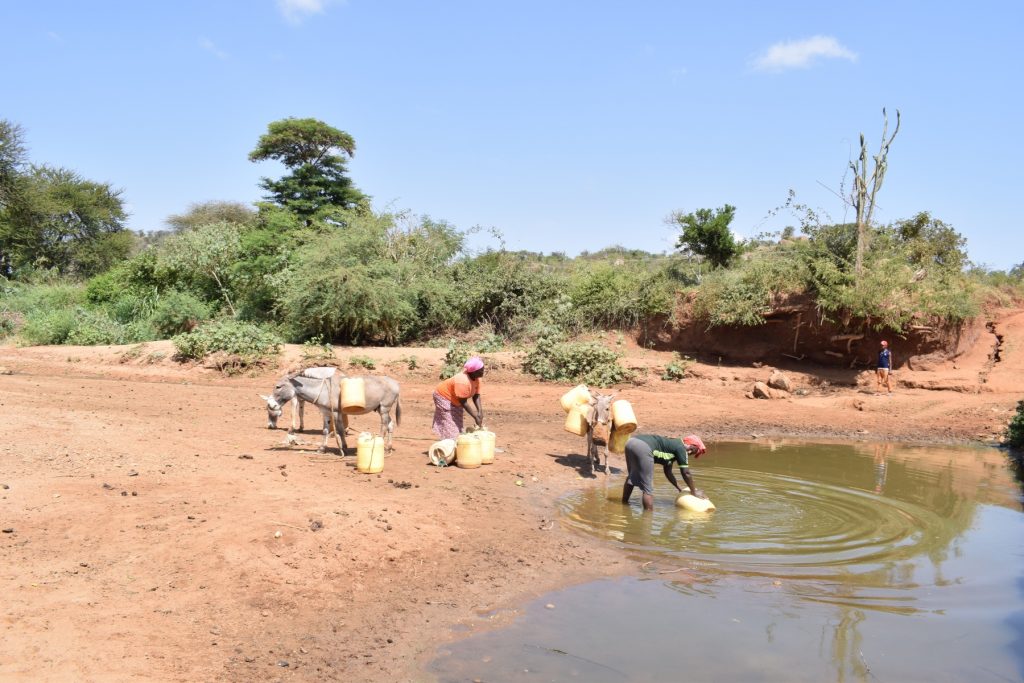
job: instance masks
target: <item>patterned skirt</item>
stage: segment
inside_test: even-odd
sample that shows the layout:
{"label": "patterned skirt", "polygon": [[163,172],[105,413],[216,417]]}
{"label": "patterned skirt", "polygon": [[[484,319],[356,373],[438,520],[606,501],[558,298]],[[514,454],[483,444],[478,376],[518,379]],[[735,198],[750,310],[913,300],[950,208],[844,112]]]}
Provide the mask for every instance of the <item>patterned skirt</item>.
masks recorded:
{"label": "patterned skirt", "polygon": [[456,439],[463,429],[464,410],[461,405],[454,404],[435,391],[433,397],[435,408],[432,426],[432,430],[437,434],[440,439]]}

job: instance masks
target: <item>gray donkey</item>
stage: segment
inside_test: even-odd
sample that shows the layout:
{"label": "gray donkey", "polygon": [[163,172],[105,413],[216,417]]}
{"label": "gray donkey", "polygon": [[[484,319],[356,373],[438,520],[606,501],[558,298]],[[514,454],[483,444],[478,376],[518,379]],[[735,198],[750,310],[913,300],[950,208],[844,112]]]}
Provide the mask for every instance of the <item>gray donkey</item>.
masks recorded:
{"label": "gray donkey", "polygon": [[[296,394],[291,401],[292,411],[291,409],[292,423],[288,433],[304,431],[304,408],[306,401]],[[260,398],[267,402],[268,414],[267,429],[276,429],[278,420],[283,412],[284,404],[279,403],[270,396],[258,394]],[[321,379],[332,377],[337,372],[337,368],[332,366],[306,368],[299,373],[304,376]]]}
{"label": "gray donkey", "polygon": [[[337,441],[340,454],[344,455],[347,448],[344,435],[344,427],[347,423],[347,417],[338,411],[341,382],[345,377],[339,371],[328,377],[310,377],[303,373],[286,377],[277,383],[271,395],[266,398],[269,424],[275,426],[283,405],[296,398],[314,405],[319,409],[324,421],[323,431],[324,440],[320,450],[325,451],[332,430]],[[377,412],[381,418],[381,430],[388,450],[393,450],[393,434],[396,426],[400,426],[401,416],[400,389],[398,383],[392,378],[380,376],[360,376],[364,380],[366,404],[365,409],[358,414]],[[392,406],[395,410],[395,418],[390,417]]]}
{"label": "gray donkey", "polygon": [[591,474],[596,474],[597,469],[600,465],[602,449],[604,452],[604,472],[607,476],[610,472],[608,461],[608,445],[613,427],[610,406],[617,392],[609,394],[600,394],[590,389],[589,409],[587,415],[588,430],[586,435],[587,451],[587,457],[591,470]]}

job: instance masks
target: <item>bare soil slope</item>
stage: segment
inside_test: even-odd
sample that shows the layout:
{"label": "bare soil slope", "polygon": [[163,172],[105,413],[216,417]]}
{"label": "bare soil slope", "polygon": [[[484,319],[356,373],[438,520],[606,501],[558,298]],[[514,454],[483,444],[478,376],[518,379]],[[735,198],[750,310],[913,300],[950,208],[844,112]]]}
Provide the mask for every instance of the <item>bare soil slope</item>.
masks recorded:
{"label": "bare soil slope", "polygon": [[[442,352],[434,349],[360,349],[337,353],[342,360],[355,353],[377,359],[379,371],[401,379],[404,413],[396,449],[381,475],[361,475],[353,467],[354,458],[316,452],[320,436],[308,430],[297,447],[284,445],[284,431],[267,431],[265,410],[256,394],[267,392],[281,372],[299,364],[299,349],[289,347],[279,366],[256,375],[230,378],[200,366],[182,366],[169,360],[170,345],[158,342],[140,347],[0,347],[0,395],[0,589],[0,679],[5,681],[422,680],[421,665],[438,644],[469,628],[499,622],[524,598],[569,582],[636,569],[611,549],[561,531],[553,502],[572,487],[602,485],[585,469],[581,440],[564,432],[558,398],[567,387],[531,382],[518,372],[515,354],[494,354],[484,387],[488,421],[503,449],[494,465],[475,470],[437,469],[427,465],[431,401]],[[700,432],[713,450],[715,440],[783,437],[965,442],[993,440],[1013,414],[1024,375],[1024,311],[1008,311],[998,316],[970,351],[927,372],[899,369],[894,396],[876,396],[863,374],[794,365],[785,369],[800,393],[784,400],[749,400],[743,394],[770,374],[770,367],[695,365],[692,377],[675,384],[657,379],[670,353],[632,349],[626,362],[647,378],[619,394],[633,403],[646,431]],[[353,418],[356,430],[376,427],[371,415]],[[409,372],[406,357],[416,354],[419,367]]]}

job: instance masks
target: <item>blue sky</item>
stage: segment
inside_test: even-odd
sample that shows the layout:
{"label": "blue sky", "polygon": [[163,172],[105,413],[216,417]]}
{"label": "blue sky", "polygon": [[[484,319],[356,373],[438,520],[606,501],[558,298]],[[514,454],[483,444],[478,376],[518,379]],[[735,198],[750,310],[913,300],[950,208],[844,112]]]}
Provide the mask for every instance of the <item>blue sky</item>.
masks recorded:
{"label": "blue sky", "polygon": [[521,1],[513,3],[339,0],[0,2],[5,67],[0,83],[0,116],[24,126],[31,161],[66,167],[122,189],[135,230],[161,229],[167,216],[207,200],[257,201],[259,177],[283,174],[274,163],[252,164],[246,157],[273,119],[313,116],[350,133],[358,144],[350,175],[378,208],[406,209],[467,228],[477,225],[502,231],[508,248],[575,253],[615,244],[655,251],[671,250],[675,239],[664,218],[673,211],[734,204],[738,209],[732,229],[742,237],[796,223],[791,216],[768,218],[792,188],[800,201],[827,211],[836,221],[851,217],[837,196],[862,131],[874,153],[882,130],[882,108],[902,110],[902,128],[892,147],[877,218],[886,223],[927,210],[965,235],[972,260],[1002,270],[1024,261],[1020,211],[1012,202],[1022,178],[1020,29],[1024,26],[1024,3],[823,3]]}

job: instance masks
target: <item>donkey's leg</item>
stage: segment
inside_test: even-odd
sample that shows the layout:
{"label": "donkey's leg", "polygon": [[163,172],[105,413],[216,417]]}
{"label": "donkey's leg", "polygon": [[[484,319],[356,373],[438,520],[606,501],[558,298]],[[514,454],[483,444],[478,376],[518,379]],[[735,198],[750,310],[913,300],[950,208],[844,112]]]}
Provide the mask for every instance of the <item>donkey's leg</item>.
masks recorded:
{"label": "donkey's leg", "polygon": [[[604,453],[604,472],[606,476],[610,475],[610,468],[608,460],[609,458],[609,451],[607,443],[602,449]],[[610,435],[609,438],[610,441]]]}
{"label": "donkey's leg", "polygon": [[381,421],[381,433],[385,441],[385,447],[388,452],[393,451],[391,428],[391,422],[389,410],[382,404],[378,406],[378,411]]}
{"label": "donkey's leg", "polygon": [[304,431],[304,409],[305,401],[300,398],[296,395],[296,400],[298,409],[299,421],[299,430],[300,432]]}
{"label": "donkey's leg", "polygon": [[588,427],[586,438],[586,455],[591,475],[595,474],[594,457],[595,446],[593,436],[593,432],[592,428]]}
{"label": "donkey's leg", "polygon": [[327,446],[331,430],[331,419],[329,410],[318,406],[321,412],[323,420],[323,426],[322,430],[323,434],[323,442],[318,451],[322,453],[327,451]]}
{"label": "donkey's leg", "polygon": [[[345,427],[338,428],[336,426],[335,434],[340,456],[343,457],[346,455],[346,449],[347,445],[344,437]],[[336,425],[339,423],[344,424],[345,422],[345,418],[335,413]]]}

